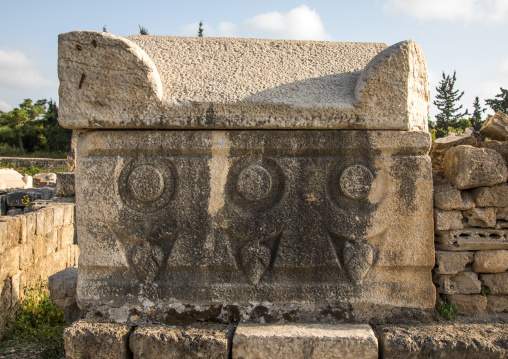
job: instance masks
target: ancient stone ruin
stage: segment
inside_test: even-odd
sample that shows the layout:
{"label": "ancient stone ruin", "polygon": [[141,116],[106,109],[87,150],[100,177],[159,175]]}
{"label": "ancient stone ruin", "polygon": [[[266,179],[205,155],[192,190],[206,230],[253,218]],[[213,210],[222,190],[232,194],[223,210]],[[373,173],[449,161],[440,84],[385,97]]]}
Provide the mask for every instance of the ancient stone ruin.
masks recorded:
{"label": "ancient stone ruin", "polygon": [[[60,122],[65,127],[82,131],[77,144],[76,178],[77,232],[81,253],[79,261],[78,302],[86,314],[65,336],[68,358],[93,357],[104,350],[98,338],[119,344],[112,357],[155,357],[150,340],[164,346],[162,338],[183,335],[161,325],[187,325],[203,322],[222,323],[206,332],[234,342],[233,357],[252,357],[250,344],[269,333],[308,333],[313,338],[355,338],[358,347],[350,346],[350,358],[377,357],[377,340],[369,326],[361,324],[344,329],[338,325],[327,327],[325,323],[365,323],[372,318],[382,320],[399,310],[422,310],[434,307],[436,292],[431,272],[434,267],[432,177],[429,151],[432,140],[427,130],[429,94],[426,66],[420,46],[409,40],[388,47],[384,44],[155,36],[132,36],[124,38],[102,32],[72,32],[59,36]],[[319,357],[328,357],[335,350],[323,343]],[[252,327],[253,323],[278,323],[273,327]],[[279,357],[265,347],[264,357]],[[225,356],[231,348],[218,343]],[[100,344],[90,346],[89,336]]]}

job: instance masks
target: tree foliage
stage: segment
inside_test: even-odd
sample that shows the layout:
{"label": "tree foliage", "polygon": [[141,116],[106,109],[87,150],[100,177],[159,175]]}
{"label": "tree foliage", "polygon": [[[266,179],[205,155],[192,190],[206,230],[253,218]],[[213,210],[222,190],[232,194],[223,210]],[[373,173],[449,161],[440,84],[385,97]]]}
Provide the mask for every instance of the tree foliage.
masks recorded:
{"label": "tree foliage", "polygon": [[203,37],[204,28],[203,27],[203,23],[201,20],[199,23],[198,32],[197,36],[199,37]]}
{"label": "tree foliage", "polygon": [[437,92],[436,99],[433,103],[438,109],[440,113],[436,115],[436,123],[435,127],[436,133],[436,138],[447,136],[450,127],[453,128],[458,125],[458,121],[469,113],[466,111],[461,113],[462,105],[458,106],[458,103],[464,94],[465,93],[454,89],[456,80],[456,74],[455,70],[453,76],[447,75],[443,72],[442,77],[443,77],[436,89]]}
{"label": "tree foliage", "polygon": [[7,113],[0,114],[0,145],[11,147],[19,147],[21,154],[25,154],[25,151],[32,152],[40,150],[49,151],[56,151],[67,152],[70,147],[71,131],[61,127],[58,122],[58,109],[56,103],[51,100],[39,100],[34,103],[31,99],[26,99],[18,107]]}
{"label": "tree foliage", "polygon": [[507,114],[508,114],[508,90],[501,87],[501,89],[500,87],[501,93],[496,95],[494,99],[489,99],[485,100],[485,102],[494,112],[501,111]]}
{"label": "tree foliage", "polygon": [[481,128],[484,122],[484,120],[482,120],[482,116],[486,109],[481,107],[479,99],[477,95],[473,104],[473,112],[472,116],[469,120],[474,130],[479,131]]}

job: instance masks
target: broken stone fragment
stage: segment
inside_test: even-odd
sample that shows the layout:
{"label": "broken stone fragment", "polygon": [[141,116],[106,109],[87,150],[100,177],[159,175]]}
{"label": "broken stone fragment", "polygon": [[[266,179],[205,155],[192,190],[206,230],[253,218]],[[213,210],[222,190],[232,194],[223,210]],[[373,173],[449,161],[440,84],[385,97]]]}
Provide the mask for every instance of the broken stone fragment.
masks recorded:
{"label": "broken stone fragment", "polygon": [[500,273],[504,272],[508,270],[508,250],[487,250],[485,251],[481,251],[475,252],[474,257],[473,268],[474,272],[479,273]]}
{"label": "broken stone fragment", "polygon": [[460,314],[465,315],[479,315],[485,312],[487,305],[487,296],[477,295],[454,294],[450,295],[446,295],[446,299],[448,303],[456,303]]}
{"label": "broken stone fragment", "polygon": [[463,218],[461,211],[444,211],[436,209],[434,214],[435,220],[434,224],[436,230],[441,231],[453,229],[463,229],[462,217]]}
{"label": "broken stone fragment", "polygon": [[505,295],[508,294],[508,271],[503,273],[489,274],[483,274],[479,276],[483,284],[490,289],[490,294],[496,295],[501,294]]}
{"label": "broken stone fragment", "polygon": [[498,111],[495,115],[488,118],[485,122],[480,130],[480,133],[489,139],[505,141],[508,140],[508,115],[500,111]]}
{"label": "broken stone fragment", "polygon": [[446,153],[444,159],[444,176],[459,189],[465,189],[486,186],[491,186],[505,182],[508,177],[508,171],[504,160],[500,154],[493,150],[461,145],[450,149]]}
{"label": "broken stone fragment", "polygon": [[495,186],[489,187],[485,187],[475,188],[472,192],[475,202],[477,207],[508,207],[508,183],[502,183]]}
{"label": "broken stone fragment", "polygon": [[467,226],[471,227],[494,228],[496,225],[496,208],[492,207],[485,208],[473,208],[469,210],[462,212],[464,216],[467,220]]}
{"label": "broken stone fragment", "polygon": [[478,275],[473,272],[462,272],[455,275],[434,275],[434,282],[436,283],[437,291],[444,294],[479,294],[481,290],[481,283],[478,279]]}
{"label": "broken stone fragment", "polygon": [[457,274],[465,269],[466,265],[473,262],[474,252],[453,252],[436,250],[436,268],[434,269],[434,273],[439,274]]}
{"label": "broken stone fragment", "polygon": [[453,251],[474,250],[505,249],[508,249],[508,231],[506,230],[487,229],[477,228],[467,228],[460,230],[436,231],[435,235],[436,249]]}
{"label": "broken stone fragment", "polygon": [[467,210],[473,208],[475,205],[474,200],[470,192],[466,191],[460,191],[452,185],[448,184],[442,184],[434,186],[434,206],[439,209],[448,211],[453,210]]}
{"label": "broken stone fragment", "polygon": [[508,311],[508,295],[492,295],[490,294],[486,297],[488,298],[487,305],[487,312],[492,313],[499,313],[503,312],[507,313]]}
{"label": "broken stone fragment", "polygon": [[454,133],[452,133],[448,136],[443,138],[438,138],[433,142],[431,152],[432,150],[433,155],[437,150],[438,152],[445,151],[453,147],[460,145],[468,145],[475,146],[477,143],[473,127],[468,127],[462,135],[458,136]]}
{"label": "broken stone fragment", "polygon": [[508,142],[506,141],[487,140],[482,142],[478,143],[478,147],[492,149],[496,151],[501,154],[508,166]]}

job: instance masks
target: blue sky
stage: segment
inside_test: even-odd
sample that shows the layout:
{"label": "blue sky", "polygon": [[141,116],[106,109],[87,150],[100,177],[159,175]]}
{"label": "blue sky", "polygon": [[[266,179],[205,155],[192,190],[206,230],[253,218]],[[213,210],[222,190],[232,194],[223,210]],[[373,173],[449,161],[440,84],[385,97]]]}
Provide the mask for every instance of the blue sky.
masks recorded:
{"label": "blue sky", "polygon": [[[254,37],[357,42],[383,42],[389,45],[407,39],[413,39],[421,45],[427,62],[433,100],[443,71],[450,74],[457,70],[457,87],[465,92],[463,106],[471,110],[474,97],[479,96],[482,102],[500,92],[499,87],[508,88],[508,0],[417,0],[295,1],[289,0],[269,1],[265,0],[247,1],[192,0],[188,1],[114,1],[80,0],[16,1],[0,0],[2,18],[0,28],[0,110],[10,110],[25,99],[58,98],[57,55],[57,34],[77,30],[101,30],[105,24],[107,31],[122,36],[138,34],[140,24],[149,30],[149,34],[195,36],[200,19],[205,23],[205,36]],[[431,116],[435,115],[436,109],[431,105]]]}

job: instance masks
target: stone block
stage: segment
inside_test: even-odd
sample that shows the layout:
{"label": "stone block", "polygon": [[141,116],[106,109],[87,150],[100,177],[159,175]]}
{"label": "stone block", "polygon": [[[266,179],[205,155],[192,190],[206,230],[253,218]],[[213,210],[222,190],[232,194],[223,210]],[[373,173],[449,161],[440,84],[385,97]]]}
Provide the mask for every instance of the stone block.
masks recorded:
{"label": "stone block", "polygon": [[501,154],[503,158],[504,158],[506,163],[508,163],[508,142],[504,141],[488,140],[478,143],[478,147],[493,149],[494,150]]}
{"label": "stone block", "polygon": [[490,187],[482,187],[474,189],[472,192],[477,207],[508,207],[508,183],[503,183],[498,185]]}
{"label": "stone block", "polygon": [[75,197],[75,191],[74,182],[75,184],[74,172],[61,172],[57,174],[57,183],[55,196],[60,197]]}
{"label": "stone block", "polygon": [[450,295],[446,295],[447,303],[456,303],[460,314],[463,315],[480,315],[484,313],[487,307],[487,297],[482,295],[473,295],[455,294]]}
{"label": "stone block", "polygon": [[46,234],[45,228],[46,216],[46,211],[45,211],[41,209],[36,212],[36,235],[39,236]]}
{"label": "stone block", "polygon": [[29,204],[33,203],[36,199],[42,199],[42,195],[40,191],[34,189],[30,190],[29,188],[25,190],[19,190],[13,191],[7,194],[6,200],[8,206],[17,207],[25,207]]}
{"label": "stone block", "polygon": [[[6,195],[0,195],[0,215],[3,216],[7,215],[7,210]],[[1,180],[0,182],[0,187],[1,185]]]}
{"label": "stone block", "polygon": [[504,358],[508,356],[508,349],[506,345],[506,338],[508,334],[508,324],[441,324],[435,325],[418,324],[414,325],[397,325],[381,326],[378,331],[380,351],[380,358],[389,359],[419,359],[436,358],[459,359],[492,359]]}
{"label": "stone block", "polygon": [[508,221],[508,208],[504,207],[500,208],[497,208],[496,213],[496,219],[501,220],[503,220]]}
{"label": "stone block", "polygon": [[56,187],[56,183],[57,177],[55,173],[38,173],[33,176],[33,181],[35,186],[40,187],[48,186],[52,187]]}
{"label": "stone block", "polygon": [[[429,308],[434,306],[435,292],[430,273],[434,266],[432,182],[430,160],[426,153],[430,144],[428,134],[423,132],[381,131],[350,131],[93,131],[85,133],[78,140],[79,154],[76,170],[76,193],[80,255],[78,294],[81,303],[111,302],[118,306],[144,296],[154,303],[167,301],[219,304],[260,302],[283,303],[372,302],[405,307]],[[153,291],[143,289],[157,282]]]}
{"label": "stone block", "polygon": [[21,215],[23,216],[19,216],[18,218],[20,222],[20,236],[19,243],[21,244],[26,242],[27,240],[27,219],[25,215]]}
{"label": "stone block", "polygon": [[54,215],[54,227],[59,228],[57,227],[62,227],[64,224],[64,206],[55,206],[53,207]]}
{"label": "stone block", "polygon": [[0,253],[1,253],[6,250],[5,249],[9,247],[8,242],[7,224],[5,221],[1,220],[0,221]]}
{"label": "stone block", "polygon": [[46,257],[46,235],[39,235],[34,237],[33,248],[35,260],[37,261],[42,258]]}
{"label": "stone block", "polygon": [[45,247],[46,249],[45,256],[49,256],[58,251],[58,233],[57,231],[53,231],[51,232],[46,234],[45,237]]}
{"label": "stone block", "polygon": [[490,289],[490,294],[496,295],[500,294],[504,295],[508,294],[508,272],[503,273],[489,274],[480,274],[481,283]]}
{"label": "stone block", "polygon": [[34,242],[30,241],[27,241],[27,242],[21,245],[20,248],[20,270],[24,270],[28,268],[33,265],[35,257],[34,256]]}
{"label": "stone block", "polygon": [[490,295],[490,293],[487,297],[487,309],[486,307],[487,312],[492,313],[508,313],[508,295]]}
{"label": "stone block", "polygon": [[491,186],[505,182],[508,177],[508,171],[503,157],[497,152],[491,149],[477,148],[470,146],[456,146],[447,151],[444,157],[444,174],[447,179],[460,190],[485,186]]}
{"label": "stone block", "polygon": [[444,211],[437,209],[434,212],[434,221],[435,229],[439,231],[454,229],[463,229],[462,217],[463,218],[461,211]]}
{"label": "stone block", "polygon": [[447,211],[454,210],[467,210],[473,208],[475,205],[474,199],[470,193],[466,191],[460,191],[452,185],[446,184],[434,186],[434,206],[439,209]]}
{"label": "stone block", "polygon": [[[125,38],[102,32],[79,31],[59,35],[60,122],[63,126],[76,129],[85,128],[149,128],[219,129],[223,128],[290,129],[377,129],[426,130],[426,121],[428,114],[429,90],[426,66],[420,46],[413,41],[404,41],[387,48],[385,44],[292,41],[280,40],[211,38],[204,43],[192,38],[132,36]],[[234,61],[223,61],[231,52],[236,54]],[[203,89],[202,83],[209,84],[212,91]],[[261,67],[265,70],[262,77],[258,71]],[[96,102],[97,97],[102,99],[101,105]],[[293,64],[289,70],[285,64]],[[121,82],[123,87],[113,86]],[[205,60],[196,62],[197,57]]]}
{"label": "stone block", "polygon": [[13,247],[0,254],[0,281],[8,277],[12,277],[13,275],[17,274],[20,268],[20,247]]}
{"label": "stone block", "polygon": [[26,242],[31,241],[35,238],[36,228],[36,213],[28,213],[24,215],[24,216],[26,220]]}
{"label": "stone block", "polygon": [[443,152],[453,147],[460,145],[467,145],[476,146],[477,142],[474,131],[471,127],[466,129],[462,135],[458,136],[454,133],[452,133],[445,137],[436,139],[432,144],[432,149],[431,149],[433,153],[437,151],[439,152]]}
{"label": "stone block", "polygon": [[11,293],[12,299],[11,306],[14,307],[22,297],[23,287],[21,286],[20,279],[20,273],[18,273],[11,277],[11,283],[12,295]]}
{"label": "stone block", "polygon": [[65,329],[63,335],[66,357],[69,359],[84,359],[88,358],[105,359],[128,359],[132,357],[128,345],[128,340],[132,330],[130,326],[118,324],[85,322],[81,320],[74,323],[68,328]]}
{"label": "stone block", "polygon": [[24,189],[26,188],[26,184],[22,179],[22,175],[16,171],[12,169],[4,168],[0,168],[0,181],[2,181],[5,190],[20,189]]}
{"label": "stone block", "polygon": [[436,249],[442,250],[453,251],[488,250],[493,249],[508,249],[508,230],[487,229],[475,228],[466,228],[461,230],[439,231],[435,232]]}
{"label": "stone block", "polygon": [[497,140],[504,141],[508,140],[508,115],[502,112],[503,111],[498,111],[495,115],[487,118],[479,132],[486,137],[493,140]]}
{"label": "stone block", "polygon": [[71,223],[71,225],[67,225],[63,227],[62,226],[61,235],[61,248],[65,248],[73,244],[74,238],[74,227]]}
{"label": "stone block", "polygon": [[12,294],[11,279],[9,278],[5,278],[7,279],[0,280],[0,316],[9,309],[11,308],[12,302]]}
{"label": "stone block", "polygon": [[58,309],[62,310],[76,302],[76,288],[78,277],[78,272],[77,267],[70,267],[51,275],[48,279],[48,284],[50,292],[50,297],[53,301]]}
{"label": "stone block", "polygon": [[479,251],[474,254],[474,259],[473,268],[474,272],[479,273],[500,273],[504,272],[508,270],[508,250],[488,250],[486,251]]}
{"label": "stone block", "polygon": [[64,211],[63,224],[66,225],[73,224],[73,219],[74,205],[65,205],[64,207]]}
{"label": "stone block", "polygon": [[325,358],[378,359],[378,342],[371,327],[367,325],[351,325],[301,324],[268,325],[240,324],[235,331],[232,356],[234,359],[249,358],[297,358],[301,359],[313,357],[318,358]]}
{"label": "stone block", "polygon": [[7,233],[6,244],[6,248],[11,248],[17,246],[21,241],[21,219],[17,216],[15,217],[4,217],[2,220],[6,221]]}
{"label": "stone block", "polygon": [[228,359],[229,343],[232,339],[233,331],[233,326],[229,325],[207,324],[209,325],[177,327],[159,325],[138,327],[131,335],[129,339],[129,345],[135,359],[153,359],[166,358],[170,359],[189,358],[203,358]]}
{"label": "stone block", "polygon": [[466,265],[473,262],[474,252],[456,252],[442,251],[436,250],[436,267],[434,271],[435,274],[457,274],[465,269]]}
{"label": "stone block", "polygon": [[44,233],[47,234],[53,232],[54,228],[54,209],[51,207],[47,207],[43,209],[42,209],[45,213]]}
{"label": "stone block", "polygon": [[496,224],[496,208],[489,207],[487,208],[473,208],[469,210],[462,212],[464,217],[467,221],[467,226],[470,227],[495,228]]}
{"label": "stone block", "polygon": [[434,275],[434,282],[436,283],[437,291],[444,294],[479,294],[481,291],[481,287],[482,283],[478,279],[478,274],[471,272],[462,272],[455,275]]}

